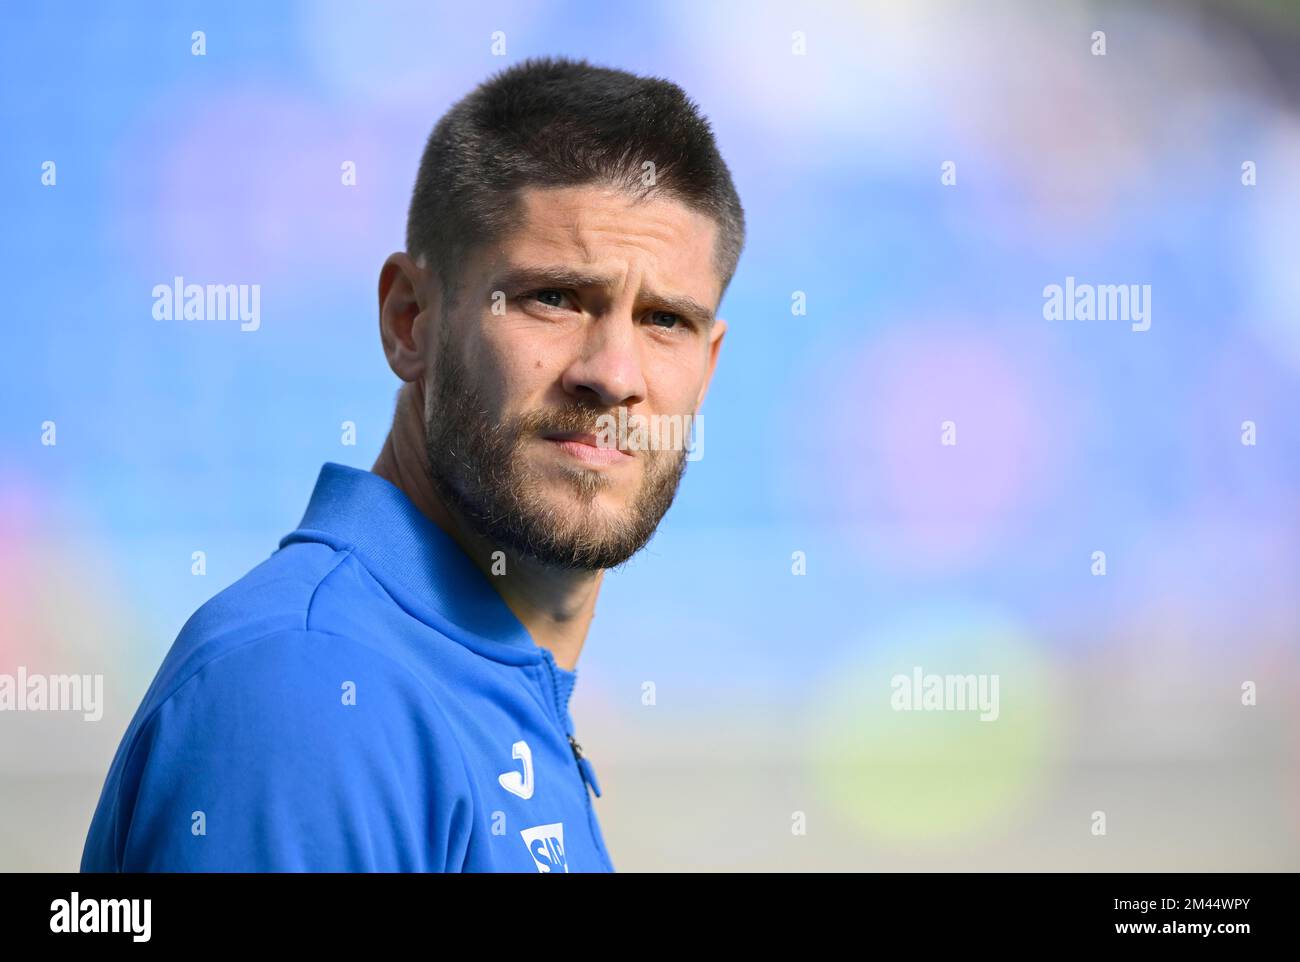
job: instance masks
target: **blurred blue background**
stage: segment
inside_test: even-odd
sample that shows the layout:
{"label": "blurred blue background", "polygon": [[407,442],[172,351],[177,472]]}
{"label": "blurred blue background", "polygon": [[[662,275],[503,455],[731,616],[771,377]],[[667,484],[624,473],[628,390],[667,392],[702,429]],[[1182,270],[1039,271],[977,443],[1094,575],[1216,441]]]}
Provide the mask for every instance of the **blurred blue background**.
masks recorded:
{"label": "blurred blue background", "polygon": [[[721,311],[730,327],[704,412],[707,443],[651,547],[606,580],[572,704],[578,735],[606,790],[597,808],[618,869],[1300,869],[1300,226],[1300,5],[1225,3],[566,3],[7,3],[0,41],[0,255],[6,288],[0,452],[0,671],[103,673],[107,705],[101,722],[55,713],[0,713],[0,869],[73,870],[114,749],[164,653],[193,609],[267,556],[298,521],[322,461],[370,467],[384,439],[398,385],[379,348],[375,290],[383,258],[402,247],[407,203],[425,138],[446,107],[494,72],[529,55],[566,54],[679,82],[710,117],[748,213],[748,244]],[[889,710],[889,677],[913,668],[1000,674],[1003,718],[990,726],[959,714],[901,717]],[[154,320],[152,289],[179,276],[194,284],[260,284],[262,322]],[[1078,283],[1151,285],[1151,323],[1045,320],[1044,287]],[[192,552],[206,552],[206,575],[192,575]],[[1258,704],[1240,703],[1246,681],[1258,684]],[[959,443],[939,444],[950,419]]]}

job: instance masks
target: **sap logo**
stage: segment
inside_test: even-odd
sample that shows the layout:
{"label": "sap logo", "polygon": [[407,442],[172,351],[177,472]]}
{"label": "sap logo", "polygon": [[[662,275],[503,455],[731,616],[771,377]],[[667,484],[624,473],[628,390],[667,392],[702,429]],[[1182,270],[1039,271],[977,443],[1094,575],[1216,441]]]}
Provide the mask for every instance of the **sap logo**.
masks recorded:
{"label": "sap logo", "polygon": [[568,871],[567,859],[564,848],[562,823],[554,823],[525,829],[520,833],[539,872]]}

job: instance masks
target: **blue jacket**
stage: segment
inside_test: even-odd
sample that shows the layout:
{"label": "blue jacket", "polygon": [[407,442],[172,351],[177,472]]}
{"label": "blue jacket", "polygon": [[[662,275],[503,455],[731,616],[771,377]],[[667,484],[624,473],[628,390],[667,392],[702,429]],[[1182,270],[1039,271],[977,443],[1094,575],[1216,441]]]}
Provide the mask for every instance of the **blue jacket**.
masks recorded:
{"label": "blue jacket", "polygon": [[568,705],[576,677],[536,643],[463,550],[391,483],[367,471],[326,463],[301,524],[270,558],[202,606],[185,624],[162,664],[116,751],[85,843],[81,871],[613,871],[589,792],[601,795],[593,767],[580,751]]}

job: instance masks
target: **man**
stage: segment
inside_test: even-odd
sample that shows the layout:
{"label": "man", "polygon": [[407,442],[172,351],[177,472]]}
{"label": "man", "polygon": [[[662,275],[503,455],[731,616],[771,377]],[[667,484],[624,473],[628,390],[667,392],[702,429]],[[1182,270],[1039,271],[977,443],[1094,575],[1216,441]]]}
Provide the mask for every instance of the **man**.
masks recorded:
{"label": "man", "polygon": [[700,410],[726,327],[714,314],[736,268],[744,238],[743,210],[707,122],[678,86],[569,60],[541,59],[504,70],[456,104],[434,129],[421,163],[408,218],[407,251],[389,257],[379,276],[380,333],[388,364],[403,382],[391,431],[371,473],[330,463],[323,467],[301,524],[269,559],[198,609],[175,641],[118,748],[86,841],[82,871],[613,871],[591,800],[600,786],[576,739],[568,704],[604,570],[621,564],[646,544],[675,495],[688,453],[631,442],[637,432],[610,432],[611,418],[691,417]]}

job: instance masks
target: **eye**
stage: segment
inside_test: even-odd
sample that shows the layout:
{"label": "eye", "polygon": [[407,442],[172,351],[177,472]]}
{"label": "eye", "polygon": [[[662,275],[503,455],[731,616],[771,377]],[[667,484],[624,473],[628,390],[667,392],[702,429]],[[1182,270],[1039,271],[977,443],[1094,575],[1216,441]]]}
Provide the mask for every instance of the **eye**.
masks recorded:
{"label": "eye", "polygon": [[539,301],[550,307],[562,307],[564,299],[568,296],[566,291],[559,289],[540,289],[523,295],[523,299],[528,300],[534,299]]}
{"label": "eye", "polygon": [[684,327],[687,322],[681,315],[662,311],[654,311],[651,315],[652,322],[656,325],[670,330],[680,327]]}

